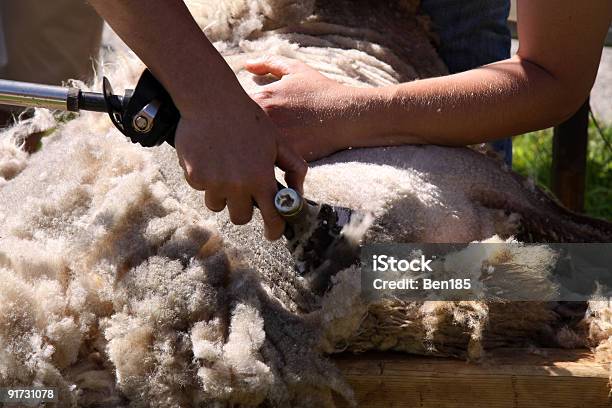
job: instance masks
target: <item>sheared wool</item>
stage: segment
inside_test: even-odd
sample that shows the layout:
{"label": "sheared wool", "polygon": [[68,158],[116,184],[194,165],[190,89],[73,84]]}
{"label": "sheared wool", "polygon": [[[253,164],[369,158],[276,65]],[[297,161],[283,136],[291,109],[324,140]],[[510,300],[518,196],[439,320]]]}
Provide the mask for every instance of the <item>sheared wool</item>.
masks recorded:
{"label": "sheared wool", "polygon": [[7,138],[2,139],[0,146],[0,185],[2,185],[19,174],[27,165],[27,153],[18,147],[14,141],[7,137]]}
{"label": "sheared wool", "polygon": [[[310,367],[311,387],[321,389],[322,398],[330,399],[328,376],[338,375],[334,368],[313,351],[316,338],[294,350],[289,345],[293,340],[281,332],[273,345],[264,333],[264,320],[285,328],[288,320],[298,327],[304,324],[287,311],[279,315],[275,299],[266,294],[255,271],[241,264],[240,255],[221,240],[210,213],[202,214],[180,203],[164,182],[164,173],[148,151],[137,148],[114,132],[95,137],[87,128],[89,124],[83,117],[66,124],[20,175],[2,188],[4,222],[0,234],[0,270],[6,283],[0,290],[0,342],[4,353],[0,362],[2,384],[43,384],[59,386],[64,400],[86,405],[98,399],[117,404],[127,398],[133,406],[184,406],[198,400],[205,405],[217,401],[255,405],[272,397],[277,406],[296,405],[308,389],[299,382],[282,387],[286,361],[294,361],[292,375],[299,375],[301,367]],[[338,377],[335,388],[348,396],[349,391]]]}
{"label": "sheared wool", "polygon": [[294,1],[280,0],[228,0],[224,1],[206,0],[191,0],[187,4],[192,14],[209,39],[214,42],[227,42],[235,44],[247,38],[252,34],[261,32],[265,29],[299,23],[311,15],[314,10],[315,0]]}
{"label": "sheared wool", "polygon": [[55,126],[55,121],[49,111],[43,110],[37,110],[32,118],[25,119],[20,121],[20,126],[13,127],[4,132],[3,136],[0,140],[0,187],[9,180],[17,176],[27,165],[27,153],[21,149],[26,137],[30,134],[44,132]]}
{"label": "sheared wool", "polygon": [[[44,139],[42,150],[27,158],[14,134],[31,132],[28,126],[52,127],[38,110],[35,118],[0,134],[0,339],[0,385],[42,385],[59,387],[61,406],[205,407],[246,406],[333,406],[333,392],[352,402],[352,392],[325,354],[342,351],[388,350],[483,359],[488,349],[503,346],[574,345],[588,337],[579,326],[566,325],[556,303],[532,303],[364,301],[360,296],[359,270],[354,266],[336,274],[330,292],[319,298],[295,272],[283,242],[270,243],[263,240],[259,215],[247,226],[232,226],[226,212],[215,214],[205,208],[201,193],[191,189],[185,182],[174,151],[168,146],[147,150],[131,144],[101,115],[85,112]],[[493,159],[468,149],[430,146],[407,146],[390,148],[352,149],[312,164],[304,190],[309,198],[373,213],[370,227],[361,238],[366,242],[504,242],[514,236],[524,239],[606,240],[612,235],[609,224],[569,214],[536,188]],[[409,1],[401,3],[403,12],[372,11],[364,22],[355,10],[335,11],[347,2],[250,1],[189,2],[196,19],[222,50],[245,88],[254,92],[262,82],[241,68],[248,57],[270,53],[301,59],[333,78],[354,86],[377,86],[446,73]],[[533,253],[478,253],[470,248],[463,254],[466,267],[488,261],[541,291],[546,289],[550,259],[542,246]],[[105,55],[104,71],[118,91],[134,84],[143,65],[131,54],[118,49]],[[608,307],[591,304],[591,343],[604,348],[610,331]],[[408,52],[398,48],[377,30],[404,24]]]}

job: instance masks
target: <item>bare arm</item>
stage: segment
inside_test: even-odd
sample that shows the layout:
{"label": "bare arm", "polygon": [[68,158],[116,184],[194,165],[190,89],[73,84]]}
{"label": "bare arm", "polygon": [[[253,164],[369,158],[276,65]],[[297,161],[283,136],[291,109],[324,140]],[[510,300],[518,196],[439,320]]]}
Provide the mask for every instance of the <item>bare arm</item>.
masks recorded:
{"label": "bare arm", "polygon": [[231,70],[197,25],[182,0],[89,0],[98,12],[144,62],[169,92],[181,113],[181,120],[176,131],[175,144],[180,162],[185,171],[187,180],[192,187],[206,191],[205,202],[212,211],[222,211],[227,204],[232,222],[242,225],[251,219],[253,201],[257,202],[264,218],[268,238],[279,238],[284,224],[272,205],[276,190],[274,163],[286,171],[289,184],[301,190],[306,168],[304,162],[287,146],[280,141],[276,128],[256,104],[246,95]]}
{"label": "bare arm", "polygon": [[380,89],[377,96],[392,106],[389,115],[398,119],[384,131],[389,134],[402,133],[402,129],[410,129],[410,133],[420,142],[448,144],[467,144],[492,140],[554,125],[573,114],[586,99],[595,78],[603,44],[612,13],[612,3],[607,0],[593,0],[585,3],[564,0],[560,1],[519,1],[518,6],[518,27],[521,48],[513,58],[455,75],[405,84],[395,88]]}
{"label": "bare arm", "polygon": [[[241,98],[241,91],[233,73],[194,21],[182,0],[155,0],[151,1],[131,0],[124,1],[116,0],[88,0],[98,12],[141,59],[172,95],[176,104],[182,106],[181,115],[198,114],[215,106],[218,100],[216,94],[228,93]],[[198,105],[192,104],[192,94],[201,94]],[[187,111],[191,108],[197,112]]]}
{"label": "bare arm", "polygon": [[[292,112],[306,113],[316,111],[335,132],[327,134],[313,122],[312,130],[318,133],[319,150],[314,149],[315,154],[308,156],[308,152],[313,151],[314,139],[308,147],[297,144],[298,149],[310,159],[350,146],[358,146],[420,143],[463,145],[493,140],[557,124],[575,112],[586,99],[595,78],[604,40],[612,15],[612,3],[608,0],[593,0],[578,3],[573,0],[519,1],[518,28],[521,42],[518,56],[462,73],[386,87],[362,90],[339,85],[302,65],[286,60],[273,60],[254,62],[247,67],[257,74],[269,72],[284,78],[253,97],[282,128]],[[289,136],[301,130],[286,125],[283,131]],[[302,133],[296,140],[305,140]]]}

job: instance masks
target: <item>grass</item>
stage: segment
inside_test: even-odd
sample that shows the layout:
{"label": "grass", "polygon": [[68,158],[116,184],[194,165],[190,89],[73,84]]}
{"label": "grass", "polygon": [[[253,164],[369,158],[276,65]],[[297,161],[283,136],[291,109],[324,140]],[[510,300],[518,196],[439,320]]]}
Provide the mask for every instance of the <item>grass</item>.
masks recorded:
{"label": "grass", "polygon": [[[592,216],[612,220],[612,152],[599,134],[595,125],[591,122],[589,128],[585,202],[585,212]],[[530,177],[540,186],[550,190],[551,176],[550,172],[552,159],[552,128],[523,135],[514,138],[513,145],[513,166],[514,170],[526,176]],[[603,135],[610,144],[612,144],[612,125],[603,126]]]}

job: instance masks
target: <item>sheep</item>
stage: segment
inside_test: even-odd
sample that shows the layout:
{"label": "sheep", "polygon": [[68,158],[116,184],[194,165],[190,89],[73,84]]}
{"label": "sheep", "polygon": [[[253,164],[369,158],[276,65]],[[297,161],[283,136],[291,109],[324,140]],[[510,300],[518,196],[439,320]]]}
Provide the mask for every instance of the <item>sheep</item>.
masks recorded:
{"label": "sheep", "polygon": [[[0,135],[0,280],[0,385],[57,386],[62,406],[295,406],[334,406],[333,392],[352,402],[352,391],[326,354],[342,351],[393,350],[432,355],[449,355],[479,360],[489,348],[506,345],[587,343],[589,336],[580,326],[566,327],[559,305],[540,302],[529,303],[364,301],[360,296],[359,271],[356,266],[337,272],[329,292],[319,297],[296,272],[284,242],[264,242],[259,216],[249,226],[232,226],[226,213],[212,213],[205,208],[201,195],[186,184],[173,149],[166,145],[148,151],[131,144],[101,116],[88,112],[60,126],[45,142],[41,152],[28,156],[15,147],[31,125],[43,130],[57,125],[41,110],[33,118]],[[533,240],[606,241],[612,236],[610,224],[569,213],[526,179],[521,178],[497,160],[470,149],[431,146],[352,149],[312,163],[304,191],[309,198],[374,214],[374,219],[362,242],[451,242]],[[359,14],[368,1],[351,8],[346,1],[253,0],[247,1],[190,1],[196,20],[226,57],[246,90],[255,90],[263,82],[243,70],[244,60],[267,52],[303,60],[335,79],[354,86],[376,86],[447,73],[434,48],[425,16],[416,16],[416,1],[403,1],[365,16]],[[107,53],[106,75],[121,88],[133,84],[143,65],[118,44],[116,53]],[[598,325],[592,323],[591,342],[607,341],[607,306],[588,309]],[[537,288],[546,287],[548,258],[539,256],[526,277]],[[517,255],[503,261],[521,274],[527,262]],[[493,254],[486,255],[488,262],[503,262]]]}

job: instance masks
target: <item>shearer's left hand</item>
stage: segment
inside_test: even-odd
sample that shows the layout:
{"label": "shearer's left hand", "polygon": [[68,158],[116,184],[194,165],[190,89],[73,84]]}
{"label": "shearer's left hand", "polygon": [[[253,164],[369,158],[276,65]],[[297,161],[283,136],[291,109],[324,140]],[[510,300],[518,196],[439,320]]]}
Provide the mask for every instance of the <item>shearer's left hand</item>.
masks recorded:
{"label": "shearer's left hand", "polygon": [[283,57],[274,56],[248,61],[245,67],[249,72],[258,75],[270,74],[281,79],[263,87],[255,93],[250,95],[262,108],[272,120],[289,143],[305,160],[312,161],[350,147],[355,134],[363,130],[358,128],[355,117],[359,116],[360,107],[367,102],[362,89],[343,85],[326,77],[314,69],[299,61]]}

